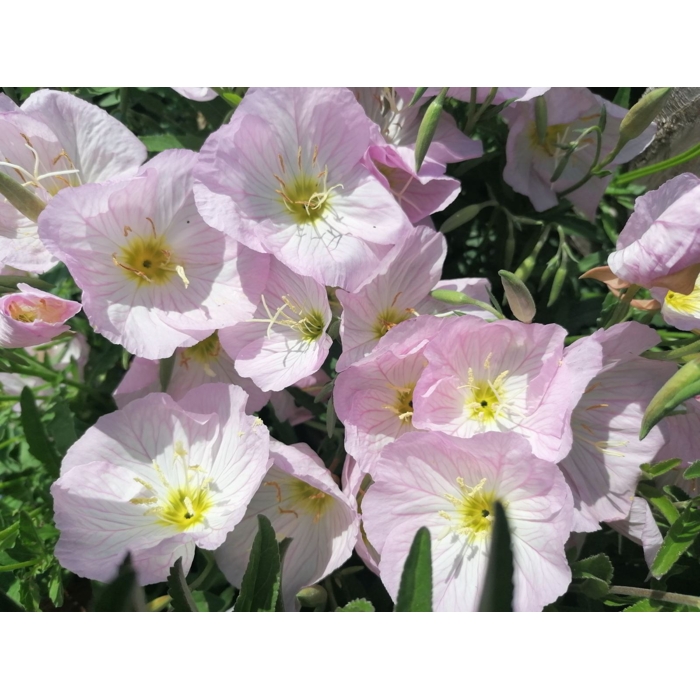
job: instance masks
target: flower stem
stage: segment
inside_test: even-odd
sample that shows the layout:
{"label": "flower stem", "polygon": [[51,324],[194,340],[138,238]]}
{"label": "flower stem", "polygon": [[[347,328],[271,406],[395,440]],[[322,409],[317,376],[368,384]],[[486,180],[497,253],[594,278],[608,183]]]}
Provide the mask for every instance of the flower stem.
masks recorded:
{"label": "flower stem", "polygon": [[623,586],[611,586],[609,592],[613,594],[651,599],[674,604],[691,606],[700,608],[700,597],[655,590]]}

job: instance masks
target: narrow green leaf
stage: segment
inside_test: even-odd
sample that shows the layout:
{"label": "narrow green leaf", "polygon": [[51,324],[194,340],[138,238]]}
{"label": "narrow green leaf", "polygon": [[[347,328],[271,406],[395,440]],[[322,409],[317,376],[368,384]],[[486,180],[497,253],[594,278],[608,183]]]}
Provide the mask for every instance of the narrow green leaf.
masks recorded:
{"label": "narrow green leaf", "polygon": [[275,585],[278,581],[280,570],[280,562],[279,549],[275,532],[268,518],[263,515],[258,515],[258,531],[253,542],[248,565],[242,580],[240,592],[234,607],[234,612],[254,612],[270,610],[274,608],[276,600]]}
{"label": "narrow green leaf", "polygon": [[337,421],[337,416],[335,411],[333,398],[331,397],[328,401],[326,405],[326,432],[329,438],[333,437]]}
{"label": "narrow green leaf", "polygon": [[631,88],[629,87],[619,87],[617,91],[613,100],[613,103],[618,106],[622,107],[625,109],[629,109],[629,107]]}
{"label": "narrow green leaf", "polygon": [[73,415],[67,403],[63,401],[57,401],[53,409],[54,417],[47,425],[47,431],[51,438],[58,452],[62,457],[70,447],[77,439]]}
{"label": "narrow green leaf", "polygon": [[54,447],[48,439],[44,426],[41,421],[39,412],[32,392],[29,387],[24,387],[20,396],[21,420],[30,453],[46,467],[50,475],[57,478],[60,471],[60,459]]}
{"label": "narrow green leaf", "polygon": [[412,97],[408,105],[410,107],[416,104],[421,98],[425,93],[427,91],[427,87],[419,87],[416,88]]}
{"label": "narrow green leaf", "polygon": [[671,459],[653,464],[646,463],[640,466],[642,470],[648,477],[656,477],[668,472],[677,467],[682,463],[682,459]]}
{"label": "narrow green leaf", "polygon": [[692,463],[684,472],[683,477],[688,480],[693,479],[700,478],[700,460],[699,460]]}
{"label": "narrow green leaf", "polygon": [[658,612],[663,610],[663,602],[647,599],[642,599],[631,605],[625,608],[622,612]]}
{"label": "narrow green leaf", "polygon": [[136,574],[131,563],[131,556],[127,555],[115,579],[106,585],[97,598],[94,605],[94,612],[146,612],[146,606],[144,590],[138,585]]}
{"label": "narrow green leaf", "polygon": [[443,110],[444,103],[448,88],[443,88],[438,95],[428,106],[419,127],[415,149],[415,171],[419,172],[435,133]]}
{"label": "narrow green leaf", "polygon": [[0,275],[0,286],[11,288],[17,286],[17,284],[22,283],[43,291],[49,291],[53,289],[54,285],[38,278],[33,278],[28,276],[12,275]]}
{"label": "narrow green leaf", "polygon": [[663,418],[669,414],[679,405],[688,399],[700,394],[700,360],[696,358],[688,362],[677,371],[656,394],[645,411],[642,421],[640,432],[640,440],[644,439],[652,428]]}
{"label": "narrow green leaf", "polygon": [[652,565],[651,572],[653,576],[658,577],[667,573],[685,551],[689,548],[700,533],[700,511],[696,510],[686,509],[673,524],[668,531]]}
{"label": "narrow green leaf", "polygon": [[8,202],[13,206],[21,213],[33,222],[37,221],[46,204],[29,190],[25,188],[18,182],[4,172],[0,172],[0,195],[4,195]]}
{"label": "narrow green leaf", "polygon": [[24,548],[33,555],[38,556],[44,556],[46,553],[44,543],[35,526],[30,516],[22,510],[19,514],[19,540]]}
{"label": "narrow green leaf", "polygon": [[432,567],[430,531],[425,527],[421,527],[416,533],[404,566],[395,608],[395,612],[432,612]]}
{"label": "narrow green leaf", "polygon": [[536,312],[536,308],[534,300],[529,290],[523,281],[513,273],[506,270],[500,270],[498,273],[501,278],[507,300],[513,314],[518,320],[524,323],[530,323],[534,317]]}
{"label": "narrow green leaf", "polygon": [[182,565],[182,557],[179,557],[171,569],[167,579],[168,587],[168,591],[172,599],[172,606],[176,612],[198,612],[196,603],[188,586]]}
{"label": "narrow green leaf", "polygon": [[644,498],[662,514],[669,524],[673,525],[679,517],[679,513],[677,509],[666,495],[660,490],[648,484],[640,483],[637,490]]}
{"label": "narrow green leaf", "polygon": [[484,580],[484,584],[479,607],[479,612],[512,612],[513,587],[513,576],[514,570],[510,531],[505,510],[500,502],[496,501],[494,505],[494,514],[489,559]]}
{"label": "narrow green leaf", "polygon": [[161,391],[166,393],[173,372],[175,361],[175,353],[169,357],[161,359],[159,362],[159,378]]}
{"label": "narrow green leaf", "polygon": [[375,609],[371,602],[365,599],[356,599],[348,603],[343,607],[336,608],[335,612],[374,612]]}

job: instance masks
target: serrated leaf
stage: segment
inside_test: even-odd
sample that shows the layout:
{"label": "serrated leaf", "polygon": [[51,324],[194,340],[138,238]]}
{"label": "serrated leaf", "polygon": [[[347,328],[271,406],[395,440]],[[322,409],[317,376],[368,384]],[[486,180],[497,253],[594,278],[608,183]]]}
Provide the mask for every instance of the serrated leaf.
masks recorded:
{"label": "serrated leaf", "polygon": [[59,608],[63,605],[64,595],[64,591],[62,577],[62,568],[57,564],[51,567],[48,585],[48,591],[49,597],[54,607]]}
{"label": "serrated leaf", "polygon": [[682,463],[682,459],[671,459],[653,464],[644,463],[641,467],[643,472],[650,477],[657,477],[677,467]]}
{"label": "serrated leaf", "polygon": [[432,612],[432,567],[430,531],[425,527],[421,527],[416,533],[407,557],[402,574],[395,608],[395,612]]}
{"label": "serrated leaf", "polygon": [[175,612],[197,612],[198,608],[188,586],[182,565],[182,557],[179,557],[171,569],[167,579],[168,587],[168,591],[172,599],[171,603]]}
{"label": "serrated leaf", "polygon": [[671,526],[664,539],[651,568],[652,576],[659,577],[667,573],[679,558],[691,545],[700,533],[700,511],[696,510],[686,509]]}
{"label": "serrated leaf", "polygon": [[494,513],[490,551],[479,608],[479,612],[512,612],[513,587],[513,576],[514,570],[510,531],[505,511],[500,501],[495,501],[494,506]]}
{"label": "serrated leaf", "polygon": [[596,554],[596,555],[574,562],[571,566],[573,578],[577,578],[588,579],[592,578],[599,579],[608,584],[612,581],[613,571],[613,567],[609,558],[604,554]]}
{"label": "serrated leaf", "polygon": [[44,543],[35,526],[30,516],[22,510],[19,515],[19,539],[23,546],[34,556],[42,556],[46,554]]}
{"label": "serrated leaf", "polygon": [[663,610],[663,603],[659,601],[647,599],[642,599],[631,605],[625,608],[622,612],[658,612]]}
{"label": "serrated leaf", "polygon": [[684,478],[689,480],[692,479],[700,478],[700,460],[694,462],[684,471],[683,476]]}
{"label": "serrated leaf", "polygon": [[375,609],[371,602],[365,599],[356,599],[348,603],[343,607],[336,608],[335,612],[374,612]]}
{"label": "serrated leaf", "polygon": [[128,554],[119,568],[117,576],[103,588],[96,600],[94,606],[94,612],[146,612],[146,607],[144,589],[138,585],[136,573],[132,566],[130,554]]}
{"label": "serrated leaf", "polygon": [[275,608],[279,588],[280,562],[279,548],[274,530],[268,518],[263,515],[258,515],[258,531],[253,542],[248,565],[242,580],[240,592],[234,607],[234,612],[255,612],[271,610]]}
{"label": "serrated leaf", "polygon": [[67,404],[63,401],[59,401],[55,403],[54,412],[54,417],[47,425],[47,430],[59,454],[64,455],[69,448],[77,439],[74,422],[74,417]]}
{"label": "serrated leaf", "polygon": [[39,412],[31,389],[25,386],[20,394],[21,421],[30,453],[44,465],[51,476],[57,479],[60,471],[60,459],[54,447],[48,439],[44,426],[41,421]]}

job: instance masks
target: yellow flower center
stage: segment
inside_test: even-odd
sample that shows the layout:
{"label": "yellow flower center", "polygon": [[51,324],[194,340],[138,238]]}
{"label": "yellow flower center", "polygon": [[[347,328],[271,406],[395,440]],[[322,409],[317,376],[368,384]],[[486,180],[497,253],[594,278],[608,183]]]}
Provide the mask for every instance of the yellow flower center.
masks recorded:
{"label": "yellow flower center", "polygon": [[128,226],[124,226],[124,235],[127,240],[125,245],[120,248],[120,252],[111,254],[114,264],[121,268],[128,279],[136,282],[140,287],[143,283],[161,285],[168,283],[174,274],[178,275],[186,289],[190,284],[185,274],[184,267],[173,259],[173,254],[167,245],[166,236],[157,234],[153,220],[147,217],[152,232],[141,235],[133,235],[132,229]]}
{"label": "yellow flower center", "polygon": [[260,319],[261,318],[251,319],[251,322],[263,322],[268,324],[268,337],[274,325],[286,326],[295,330],[301,335],[301,339],[308,343],[316,341],[323,336],[326,325],[323,313],[318,309],[307,309],[292,297],[286,295],[281,297],[283,304],[273,313],[263,295],[261,299],[262,303],[268,318]]}
{"label": "yellow flower center", "polygon": [[668,291],[665,297],[665,304],[669,307],[677,312],[693,316],[700,316],[700,286],[697,281],[694,290],[688,295],[680,294],[672,291]]}
{"label": "yellow flower center", "polygon": [[9,303],[8,308],[9,315],[15,320],[25,323],[30,323],[36,320],[38,316],[38,312],[36,308],[28,304],[24,304],[19,302],[14,301]]}
{"label": "yellow flower center", "polygon": [[[282,154],[278,155],[280,174],[273,174],[281,188],[274,190],[280,197],[280,201],[285,208],[289,212],[296,223],[302,225],[317,222],[330,208],[333,191],[343,185],[336,185],[329,188],[327,184],[328,170],[327,166],[320,170],[317,160],[319,147],[315,147],[310,162],[303,155],[301,147],[299,147],[296,166],[296,173],[291,172],[295,164],[286,164]],[[313,170],[319,170],[318,174],[314,175]]]}
{"label": "yellow flower center", "polygon": [[393,407],[393,409],[397,414],[402,423],[411,423],[414,410],[413,407],[413,394],[415,385],[412,385],[404,389],[399,389],[396,393],[396,401]]}
{"label": "yellow flower center", "polygon": [[158,519],[162,524],[173,526],[184,531],[197,524],[202,523],[207,512],[213,506],[209,488],[187,484],[187,486],[170,490],[165,501],[158,513]]}
{"label": "yellow flower center", "polygon": [[[475,380],[473,370],[469,368],[467,387],[468,391],[465,401],[465,405],[469,418],[478,421],[483,424],[495,422],[504,409],[504,382],[509,372],[505,371],[500,374],[492,381],[487,379]],[[484,366],[488,369],[488,358]]]}
{"label": "yellow flower center", "polygon": [[290,497],[295,506],[314,516],[314,522],[318,522],[324,513],[332,503],[333,498],[322,491],[303,481],[294,478],[290,482]]}
{"label": "yellow flower center", "polygon": [[445,494],[445,498],[453,507],[450,512],[440,510],[439,514],[449,522],[448,531],[467,537],[470,544],[478,539],[485,539],[492,527],[495,496],[494,492],[483,490],[487,479],[482,479],[475,487],[468,487],[461,476],[456,479],[459,495]]}
{"label": "yellow flower center", "polygon": [[13,301],[8,304],[8,314],[15,320],[25,323],[31,323],[37,320],[44,321],[48,323],[56,323],[60,322],[63,309],[61,307],[60,302],[54,302],[50,303],[43,298],[33,302],[29,300]]}
{"label": "yellow flower center", "polygon": [[391,306],[383,311],[379,314],[373,327],[373,332],[376,339],[380,339],[392,328],[411,317],[410,310],[405,310],[401,311],[395,307]]}

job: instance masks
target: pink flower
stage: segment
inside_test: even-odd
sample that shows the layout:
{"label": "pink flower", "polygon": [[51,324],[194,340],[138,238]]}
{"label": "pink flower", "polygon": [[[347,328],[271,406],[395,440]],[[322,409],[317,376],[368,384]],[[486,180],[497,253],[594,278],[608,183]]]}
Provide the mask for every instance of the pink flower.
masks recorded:
{"label": "pink flower", "polygon": [[176,92],[186,98],[195,101],[211,101],[217,97],[217,93],[210,87],[172,87]]}
{"label": "pink flower", "polygon": [[642,498],[634,497],[628,514],[623,520],[617,520],[608,523],[612,528],[643,548],[644,556],[647,565],[650,569],[663,541],[662,536],[647,501]]}
{"label": "pink flower", "polygon": [[640,358],[639,354],[657,344],[660,338],[654,330],[635,322],[627,322],[598,332],[573,344],[570,351],[599,345],[603,352],[602,369],[590,381],[572,415],[573,444],[570,452],[560,464],[574,497],[574,531],[587,532],[599,530],[599,523],[623,519],[628,516],[641,472],[640,464],[653,461],[664,440],[661,429],[656,426],[643,441],[639,441],[639,432],[644,411],[656,393],[675,371],[673,364]]}
{"label": "pink flower", "polygon": [[27,347],[41,344],[70,329],[64,322],[80,311],[81,305],[39,290],[27,284],[21,283],[17,285],[19,292],[0,297],[0,347],[11,348]]}
{"label": "pink flower", "polygon": [[295,597],[299,590],[320,580],[336,569],[350,557],[358,534],[359,521],[353,500],[341,491],[322,462],[308,446],[302,443],[289,446],[273,440],[269,446],[273,463],[262,484],[250,502],[244,517],[215,554],[218,566],[233,585],[239,589],[248,563],[251,546],[258,529],[257,514],[265,515],[272,523],[278,539],[292,538],[283,560],[281,590],[286,610],[291,611],[299,607]]}
{"label": "pink flower", "polygon": [[[585,130],[598,124],[602,107],[605,104],[607,115],[600,154],[601,161],[616,147],[619,134],[619,126],[627,111],[601,98],[584,88],[551,88],[543,94],[547,107],[548,124],[544,139],[540,143],[535,118],[535,100],[515,102],[503,111],[503,117],[510,128],[506,148],[507,162],[503,175],[504,179],[515,191],[528,196],[537,211],[549,209],[558,203],[557,194],[575,185],[587,175],[593,163],[596,149],[596,136],[592,133],[585,136],[569,160],[560,177],[552,183],[551,178],[566,152],[566,146],[580,137]],[[610,181],[610,176],[602,178],[593,177],[586,183],[565,196],[588,218],[594,219],[599,202]],[[656,128],[652,125],[642,135],[628,143],[611,163],[610,167],[626,163],[645,149],[653,139]]]}
{"label": "pink flower", "polygon": [[527,437],[536,456],[555,463],[570,451],[572,439],[569,417],[589,381],[600,369],[600,347],[564,349],[565,329],[555,325],[525,324],[506,320],[489,323],[477,318],[465,316],[450,321],[430,342],[424,350],[428,365],[415,388],[413,426],[421,429],[436,430],[465,438],[484,432],[516,432]]}
{"label": "pink flower", "polygon": [[[649,288],[658,287],[683,295],[692,295],[700,269],[700,178],[690,173],[683,173],[637,199],[634,210],[618,239],[616,251],[609,255],[608,264],[613,273],[627,282]],[[681,311],[688,311],[687,304],[682,304],[683,300],[677,300]],[[667,296],[666,301],[674,309],[674,299]],[[693,310],[697,302],[693,296]]]}
{"label": "pink flower", "polygon": [[362,159],[371,142],[371,123],[348,89],[262,88],[249,90],[229,123],[207,138],[197,167],[195,192],[201,216],[211,225],[256,250],[271,253],[296,273],[312,277],[319,283],[353,290],[370,276],[391,245],[400,240],[409,223],[396,201],[362,165]]}
{"label": "pink flower", "polygon": [[418,130],[422,119],[421,102],[409,108],[410,94],[405,90],[396,90],[392,88],[354,88],[353,92],[369,117],[378,127],[364,161],[366,166],[385,187],[394,195],[413,224],[419,222],[427,216],[448,206],[459,194],[460,182],[445,175],[445,164],[483,156],[483,148],[480,142],[470,139],[458,129],[452,117],[446,113],[442,115],[425,160],[419,172],[415,172],[415,149]]}
{"label": "pink flower", "polygon": [[[337,364],[338,371],[342,371],[363,357],[368,355],[389,329],[418,314],[457,310],[463,311],[462,307],[448,307],[428,296],[433,288],[444,288],[448,285],[469,286],[467,293],[480,300],[488,301],[488,280],[458,280],[439,282],[447,247],[443,234],[424,226],[419,226],[387,255],[374,278],[354,293],[338,290],[336,294],[343,307],[340,330],[343,350]],[[469,312],[476,307],[468,307]]]}
{"label": "pink flower", "polygon": [[220,330],[219,336],[224,349],[235,362],[236,369],[241,376],[251,378],[262,391],[279,391],[305,378],[319,370],[328,353],[332,340],[326,333],[332,318],[326,289],[312,278],[296,274],[275,258],[271,258],[266,287],[257,300],[258,304],[253,317]]}
{"label": "pink flower", "polygon": [[338,416],[345,425],[345,450],[358,461],[363,472],[367,472],[378,458],[382,449],[405,433],[414,431],[413,418],[414,389],[427,363],[423,351],[431,337],[435,337],[446,324],[442,321],[426,315],[405,324],[385,336],[381,347],[340,374],[336,379],[334,390],[334,405]]}
{"label": "pink flower", "polygon": [[[233,361],[222,349],[216,333],[189,348],[176,349],[172,372],[166,391],[177,402],[191,390],[204,384],[221,383],[239,386],[247,393],[246,412],[250,414],[259,411],[267,402],[270,393],[261,391],[251,380],[241,377],[235,370]],[[161,390],[159,361],[135,357],[121,382],[113,394],[117,407],[122,408],[133,400]]]}
{"label": "pink flower", "polygon": [[165,580],[173,563],[182,556],[185,574],[189,570],[196,546],[215,550],[243,517],[270,464],[268,431],[259,420],[243,413],[247,396],[240,388],[218,384],[198,387],[177,403],[165,394],[155,394],[133,401],[122,410],[103,416],[70,448],[63,462],[61,476],[52,486],[56,523],[61,535],[54,551],[62,566],[81,576],[100,581],[110,581],[126,554],[130,551],[141,585]]}
{"label": "pink flower", "polygon": [[557,466],[534,457],[527,441],[519,435],[485,434],[465,440],[434,433],[412,433],[387,446],[372,473],[374,482],[362,500],[363,524],[369,540],[379,554],[380,578],[395,601],[401,575],[415,533],[420,527],[427,526],[431,535],[433,578],[433,609],[437,611],[471,611],[478,607],[489,556],[494,501],[499,499],[505,507],[511,533],[514,562],[514,610],[535,612],[567,591],[572,576],[563,550],[571,529],[571,494]]}
{"label": "pink flower", "polygon": [[52,200],[41,216],[40,235],[47,248],[66,265],[83,292],[83,306],[92,326],[104,336],[135,354],[150,359],[169,357],[178,347],[189,347],[206,338],[216,329],[251,317],[266,279],[268,258],[253,252],[206,225],[197,212],[192,192],[192,170],[198,155],[187,150],[171,150],[159,154],[130,179],[66,190]]}
{"label": "pink flower", "polygon": [[[371,476],[361,469],[353,457],[347,454],[342,474],[342,488],[344,493],[355,499],[357,511],[361,515],[361,506],[364,496],[372,482]],[[362,523],[361,521],[355,547],[355,551],[370,571],[379,576],[379,556],[367,539]]]}
{"label": "pink flower", "polygon": [[[661,315],[667,324],[684,331],[693,331],[700,328],[700,275],[695,281],[693,290],[688,294],[681,294],[675,291],[667,290],[661,287],[656,287],[651,290],[652,297],[661,303]],[[677,279],[670,283],[676,287]],[[686,274],[682,272],[678,274],[682,277]],[[681,280],[681,284],[685,284],[685,280]],[[693,268],[687,268],[689,273]]]}
{"label": "pink flower", "polygon": [[[126,127],[103,110],[65,92],[40,89],[28,97],[20,109],[5,97],[0,103],[0,170],[22,183],[41,199],[47,201],[60,190],[90,182],[99,182],[133,175],[146,157],[146,148]],[[0,262],[28,271],[39,273],[49,269],[58,262],[44,247],[38,237],[36,224],[22,215],[0,196],[0,237],[6,240],[0,248]]]}

